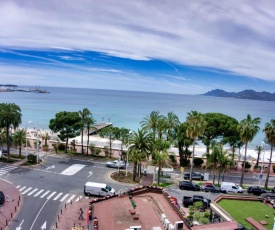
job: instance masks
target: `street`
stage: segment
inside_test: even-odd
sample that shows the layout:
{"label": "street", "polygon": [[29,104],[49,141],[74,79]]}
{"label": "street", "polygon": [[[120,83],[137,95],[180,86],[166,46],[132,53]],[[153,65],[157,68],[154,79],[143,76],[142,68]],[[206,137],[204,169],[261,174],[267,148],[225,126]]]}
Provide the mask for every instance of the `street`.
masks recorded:
{"label": "street", "polygon": [[[13,183],[20,191],[23,200],[21,208],[9,226],[7,230],[35,230],[40,229],[45,230],[49,230],[53,229],[57,216],[61,209],[70,204],[84,198],[83,189],[84,185],[87,181],[106,183],[112,187],[118,192],[120,189],[125,188],[133,187],[133,185],[118,183],[109,178],[109,174],[117,169],[106,167],[105,163],[95,162],[90,160],[72,159],[67,157],[63,158],[57,155],[44,155],[42,158],[44,162],[39,165],[27,167],[23,166],[16,166],[0,163],[0,177]],[[213,199],[217,194],[179,190],[178,185],[174,185],[165,189],[168,193],[177,198],[180,204],[182,199],[183,195],[190,196],[197,194],[205,196],[207,198]],[[244,184],[258,185],[259,179],[255,176],[250,177],[245,177]],[[238,184],[240,180],[240,175],[227,175],[224,181],[231,181]],[[274,178],[270,178],[270,186],[274,186]],[[174,175],[181,177],[180,172],[174,172]],[[209,181],[213,178],[210,176]],[[88,202],[88,197],[85,198]]]}

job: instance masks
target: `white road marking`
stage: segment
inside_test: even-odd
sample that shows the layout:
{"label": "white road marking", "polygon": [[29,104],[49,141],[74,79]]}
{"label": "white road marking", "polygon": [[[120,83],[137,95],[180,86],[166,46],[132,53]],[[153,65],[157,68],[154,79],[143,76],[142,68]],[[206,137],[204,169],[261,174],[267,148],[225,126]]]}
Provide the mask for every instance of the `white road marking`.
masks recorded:
{"label": "white road marking", "polygon": [[73,198],[77,195],[73,195],[68,199],[67,203],[68,203],[72,202],[70,201],[73,200]]}
{"label": "white road marking", "polygon": [[57,200],[63,193],[59,193],[53,200]]}
{"label": "white road marking", "polygon": [[41,190],[37,193],[33,196],[36,197],[45,190],[42,190],[44,189]]}
{"label": "white road marking", "polygon": [[72,165],[63,171],[62,170],[61,174],[66,175],[73,175],[77,173],[79,171],[84,167],[87,165],[79,164],[74,164]]}
{"label": "white road marking", "polygon": [[67,197],[68,196],[70,195],[68,194],[67,194],[59,201],[63,202]]}
{"label": "white road marking", "polygon": [[42,210],[45,205],[49,200],[46,200],[45,202],[39,211],[30,229],[31,230],[35,222]]}
{"label": "white road marking", "polygon": [[41,198],[45,197],[50,191],[49,189],[48,191],[47,191],[41,196],[39,197]]}
{"label": "white road marking", "polygon": [[53,196],[54,196],[56,192],[54,192],[48,196],[47,199],[49,199]]}
{"label": "white road marking", "polygon": [[30,196],[31,195],[38,190],[37,188],[35,189],[31,192],[28,194],[26,194]]}
{"label": "white road marking", "polygon": [[29,188],[23,192],[21,193],[24,194],[31,190],[33,188],[31,187]]}
{"label": "white road marking", "polygon": [[19,190],[20,192],[26,188],[26,186],[25,186],[20,189]]}

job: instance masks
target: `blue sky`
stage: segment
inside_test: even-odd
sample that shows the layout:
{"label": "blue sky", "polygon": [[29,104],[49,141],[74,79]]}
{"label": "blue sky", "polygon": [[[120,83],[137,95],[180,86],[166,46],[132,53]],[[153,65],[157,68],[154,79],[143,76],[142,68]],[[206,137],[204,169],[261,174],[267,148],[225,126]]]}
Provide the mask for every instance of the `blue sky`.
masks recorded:
{"label": "blue sky", "polygon": [[217,88],[232,92],[236,92],[248,89],[259,91],[275,92],[275,2],[271,0],[240,0],[221,1],[217,0],[162,0],[158,1],[138,0],[127,1],[123,0],[76,0],[50,0],[44,1],[30,0],[26,1],[18,0],[0,0],[0,84],[7,84],[71,87],[128,90],[190,94],[200,94]]}

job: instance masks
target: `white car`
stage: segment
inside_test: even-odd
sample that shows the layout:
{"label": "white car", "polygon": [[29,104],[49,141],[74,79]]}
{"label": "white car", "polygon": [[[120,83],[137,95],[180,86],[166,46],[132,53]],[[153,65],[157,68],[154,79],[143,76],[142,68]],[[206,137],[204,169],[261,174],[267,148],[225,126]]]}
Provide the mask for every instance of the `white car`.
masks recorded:
{"label": "white car", "polygon": [[107,167],[114,168],[126,168],[126,163],[123,161],[114,160],[114,161],[107,162],[106,165]]}

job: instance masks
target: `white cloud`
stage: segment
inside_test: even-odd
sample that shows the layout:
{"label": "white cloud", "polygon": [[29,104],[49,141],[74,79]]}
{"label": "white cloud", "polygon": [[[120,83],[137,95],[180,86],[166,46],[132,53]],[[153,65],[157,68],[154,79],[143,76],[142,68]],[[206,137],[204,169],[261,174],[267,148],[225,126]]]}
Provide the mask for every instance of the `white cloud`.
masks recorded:
{"label": "white cloud", "polygon": [[273,63],[275,59],[275,2],[271,0],[259,0],[255,2],[248,0],[232,0],[228,1],[212,0],[193,0],[154,1],[142,0],[137,1],[111,0],[80,0],[76,2],[72,0],[50,0],[44,1],[30,0],[22,2],[21,0],[2,0],[0,4],[0,26],[1,30],[0,43],[0,48],[49,49],[56,47],[65,50],[86,50],[103,52],[109,55],[139,60],[157,59],[164,60],[180,75],[182,74],[170,63],[172,62],[184,65],[204,66],[227,70],[237,74],[273,81],[275,80],[275,67]]}

